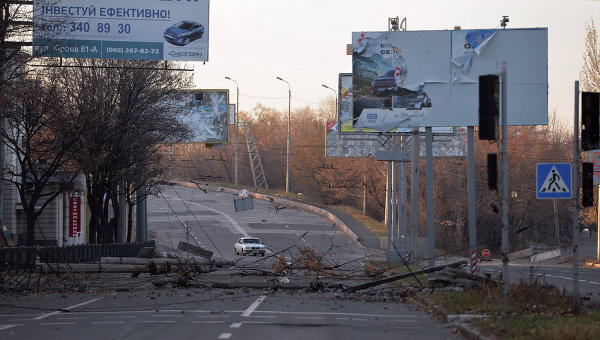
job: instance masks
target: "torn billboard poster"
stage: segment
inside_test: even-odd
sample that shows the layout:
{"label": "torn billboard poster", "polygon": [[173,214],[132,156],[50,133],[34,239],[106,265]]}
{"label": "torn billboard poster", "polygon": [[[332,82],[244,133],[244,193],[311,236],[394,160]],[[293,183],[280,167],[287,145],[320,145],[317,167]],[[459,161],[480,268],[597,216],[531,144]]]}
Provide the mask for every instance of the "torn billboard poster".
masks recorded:
{"label": "torn billboard poster", "polygon": [[548,77],[547,28],[531,29],[425,31],[353,32],[352,117],[354,128],[369,128],[379,132],[387,132],[401,127],[478,126],[478,75],[498,74],[500,61],[506,61],[508,70],[507,97],[508,125],[528,125],[547,124],[547,98]]}
{"label": "torn billboard poster", "polygon": [[219,143],[228,141],[228,108],[229,94],[227,89],[221,90],[193,90],[181,92],[178,103],[182,112],[182,122],[192,128],[193,136],[188,142],[206,142]]}

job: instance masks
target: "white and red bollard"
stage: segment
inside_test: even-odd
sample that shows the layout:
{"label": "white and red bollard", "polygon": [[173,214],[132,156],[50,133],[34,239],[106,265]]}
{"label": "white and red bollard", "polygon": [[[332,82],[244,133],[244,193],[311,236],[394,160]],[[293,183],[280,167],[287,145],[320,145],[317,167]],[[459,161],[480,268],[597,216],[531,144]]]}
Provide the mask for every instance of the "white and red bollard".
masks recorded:
{"label": "white and red bollard", "polygon": [[473,250],[471,256],[471,270],[473,275],[476,275],[477,273],[477,261],[476,250]]}

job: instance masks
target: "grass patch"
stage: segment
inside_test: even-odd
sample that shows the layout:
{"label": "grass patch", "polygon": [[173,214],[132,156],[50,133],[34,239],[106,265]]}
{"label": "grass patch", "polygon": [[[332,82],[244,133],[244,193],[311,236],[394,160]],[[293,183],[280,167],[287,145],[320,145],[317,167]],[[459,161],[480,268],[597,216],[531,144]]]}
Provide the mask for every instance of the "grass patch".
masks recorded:
{"label": "grass patch", "polygon": [[522,282],[509,288],[509,303],[506,320],[501,320],[503,301],[503,284],[483,284],[477,287],[461,291],[440,290],[431,294],[430,299],[442,307],[448,314],[487,314],[493,317],[473,321],[472,325],[487,335],[493,335],[499,338],[524,339],[600,339],[600,313],[583,306],[581,313],[575,315],[572,310],[572,295],[566,291],[547,287],[534,283]]}
{"label": "grass patch", "polygon": [[572,315],[566,316],[522,315],[508,317],[503,322],[498,316],[484,320],[478,320],[472,324],[486,334],[490,335],[492,334],[499,338],[524,339],[537,339],[541,340],[552,339],[600,339],[600,313],[587,312],[576,316]]}
{"label": "grass patch", "polygon": [[382,222],[372,218],[368,216],[363,215],[361,210],[346,206],[333,206],[330,208],[338,210],[348,215],[350,215],[359,221],[366,227],[372,231],[375,236],[379,237],[383,236],[387,236],[387,226]]}

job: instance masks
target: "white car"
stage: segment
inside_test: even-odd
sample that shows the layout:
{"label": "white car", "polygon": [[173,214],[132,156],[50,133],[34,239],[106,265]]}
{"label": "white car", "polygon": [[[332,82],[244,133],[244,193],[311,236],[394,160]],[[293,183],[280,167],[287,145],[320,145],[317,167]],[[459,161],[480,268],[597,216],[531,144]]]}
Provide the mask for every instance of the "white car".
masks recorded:
{"label": "white car", "polygon": [[239,239],[234,246],[236,255],[242,255],[244,256],[248,254],[258,255],[259,254],[265,257],[266,249],[259,238],[244,237]]}

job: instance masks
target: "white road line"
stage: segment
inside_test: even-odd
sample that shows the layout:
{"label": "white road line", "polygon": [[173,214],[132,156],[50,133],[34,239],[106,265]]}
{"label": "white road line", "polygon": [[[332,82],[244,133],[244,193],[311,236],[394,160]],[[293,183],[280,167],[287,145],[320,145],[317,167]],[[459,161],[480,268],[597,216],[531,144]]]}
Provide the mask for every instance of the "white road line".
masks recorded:
{"label": "white road line", "polygon": [[232,323],[230,326],[230,328],[240,328],[242,324],[240,323]]}
{"label": "white road line", "polygon": [[19,326],[23,326],[25,324],[9,324],[5,325],[0,325],[0,331],[5,330],[10,328]]}
{"label": "white road line", "polygon": [[[98,298],[94,299],[88,301],[71,306],[64,308],[64,310],[69,310],[73,309],[92,303],[101,299],[103,299],[103,297]],[[60,311],[55,311],[50,313],[39,316],[33,319],[34,320],[41,320],[48,317],[58,314],[63,313]]]}
{"label": "white road line", "polygon": [[249,317],[253,318],[276,318],[276,316],[263,316],[262,316],[253,315]]}
{"label": "white road line", "polygon": [[219,335],[218,339],[229,339],[231,337],[232,333],[223,333]]}
{"label": "white road line", "polygon": [[199,315],[196,317],[201,318],[228,318],[231,316],[225,315]]}
{"label": "white road line", "polygon": [[242,314],[241,316],[244,317],[249,317],[256,308],[265,300],[266,296],[260,296],[257,300],[252,303]]}
{"label": "white road line", "polygon": [[76,320],[85,319],[89,319],[89,317],[58,317],[55,319],[60,320]]}
{"label": "white road line", "polygon": [[321,320],[324,318],[320,317],[294,317],[294,319],[308,319],[317,320]]}
{"label": "white road line", "polygon": [[55,322],[53,323],[40,323],[40,325],[50,325],[48,326],[55,325],[73,325],[76,323],[72,322]]}
{"label": "white road line", "polygon": [[[226,213],[223,212],[203,205],[195,202],[187,201],[185,201],[189,204],[195,205],[208,210],[211,211],[215,212],[221,215],[222,215],[230,221],[233,225],[242,235],[246,237],[250,237],[248,233],[232,218]],[[168,197],[172,199],[183,201],[181,198],[166,196],[164,197]]]}
{"label": "white road line", "polygon": [[243,321],[240,323],[245,324],[273,324],[273,322],[256,321]]}
{"label": "white road line", "polygon": [[355,313],[333,312],[301,312],[279,311],[256,311],[256,313],[267,314],[287,314],[291,315],[295,314],[300,315],[337,315],[341,317],[343,316],[354,317],[375,317],[388,319],[407,318],[413,319],[422,318],[426,318],[429,316],[421,315],[400,315],[378,314],[371,314]]}
{"label": "white road line", "polygon": [[131,316],[127,315],[129,316],[108,316],[104,317],[107,319],[111,319],[128,318],[137,318],[137,316]]}
{"label": "white road line", "polygon": [[221,324],[226,322],[224,321],[191,321],[191,323],[198,324]]}
{"label": "white road line", "polygon": [[174,317],[181,318],[184,316],[182,315],[167,315],[162,314],[158,315],[151,315],[151,317]]}
{"label": "white road line", "polygon": [[141,321],[141,323],[174,323],[177,321],[167,320],[153,320],[149,321]]}
{"label": "white road line", "polygon": [[91,324],[124,324],[127,322],[123,321],[94,321],[96,322],[91,322]]}

